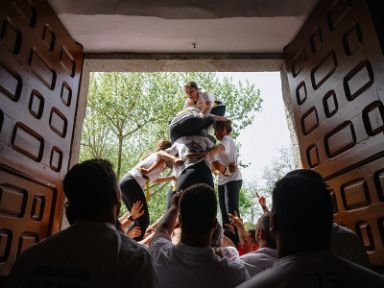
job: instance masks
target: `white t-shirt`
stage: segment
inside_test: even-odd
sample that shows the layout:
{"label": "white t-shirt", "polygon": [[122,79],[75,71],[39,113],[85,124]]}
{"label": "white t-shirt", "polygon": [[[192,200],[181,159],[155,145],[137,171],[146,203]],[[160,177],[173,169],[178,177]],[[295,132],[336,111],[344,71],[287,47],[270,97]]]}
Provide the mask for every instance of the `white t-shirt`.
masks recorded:
{"label": "white t-shirt", "polygon": [[154,260],[155,269],[157,270],[159,279],[159,288],[198,288],[233,287],[239,284],[248,278],[246,270],[241,263],[229,261],[228,259],[217,256],[211,247],[193,247],[185,245],[181,243],[174,245],[167,239],[163,237],[156,237],[149,246],[149,250]]}
{"label": "white t-shirt", "polygon": [[[159,157],[158,157],[157,153],[153,153],[145,158],[127,173],[130,174],[137,181],[140,186],[144,189],[145,184],[146,180],[140,172],[141,167],[145,168],[149,168],[150,167],[154,164],[159,161]],[[163,166],[155,169],[146,175],[149,179],[151,181],[158,178],[165,167]]]}
{"label": "white t-shirt", "polygon": [[206,104],[206,102],[210,102],[210,108],[207,112],[209,113],[214,105],[215,97],[212,93],[206,92],[208,91],[199,90],[199,98],[197,103],[195,105],[191,99],[187,98],[185,101],[184,108],[190,107],[192,106],[197,108],[201,111],[205,108]]}
{"label": "white t-shirt", "polygon": [[343,257],[355,263],[366,267],[370,267],[369,259],[362,243],[359,237],[351,230],[347,228],[337,224],[333,223],[332,227],[331,246],[331,250],[338,256]]}
{"label": "white t-shirt", "polygon": [[195,153],[199,153],[204,152],[211,148],[214,144],[208,137],[200,136],[195,136],[184,136],[177,139],[171,147],[166,150],[166,152],[172,155],[178,155],[179,158],[186,160],[184,164],[179,166],[175,171],[179,175],[183,170],[192,165],[202,161],[206,161],[209,167],[209,161],[202,158],[188,158],[188,155]]}
{"label": "white t-shirt", "polygon": [[31,247],[18,257],[6,282],[6,287],[135,287],[155,287],[156,275],[149,252],[120,232],[112,224],[97,222],[77,222],[68,228]]}
{"label": "white t-shirt", "polygon": [[246,268],[248,272],[251,277],[273,266],[274,263],[278,261],[278,253],[276,249],[272,249],[267,247],[262,247],[264,248],[260,248],[256,251],[245,254],[240,257],[240,259]]}
{"label": "white t-shirt", "polygon": [[331,251],[322,251],[310,253],[301,253],[284,257],[277,262],[270,268],[256,275],[248,281],[237,287],[240,288],[263,287],[298,288],[303,288],[314,287],[325,288],[342,287],[340,288],[359,287],[363,288],[372,287],[384,287],[384,277],[370,270],[355,264],[343,258],[336,256]]}
{"label": "white t-shirt", "polygon": [[[236,146],[234,140],[229,135],[225,135],[221,141],[221,143],[225,148],[225,152],[221,153],[215,155],[213,160],[215,160],[219,161],[226,166],[227,166],[231,163],[237,163],[237,155]],[[232,174],[230,176],[226,176],[220,173],[218,177],[218,185],[223,185],[227,183],[228,182],[233,181],[242,180],[242,176],[240,170],[236,168],[236,171]]]}

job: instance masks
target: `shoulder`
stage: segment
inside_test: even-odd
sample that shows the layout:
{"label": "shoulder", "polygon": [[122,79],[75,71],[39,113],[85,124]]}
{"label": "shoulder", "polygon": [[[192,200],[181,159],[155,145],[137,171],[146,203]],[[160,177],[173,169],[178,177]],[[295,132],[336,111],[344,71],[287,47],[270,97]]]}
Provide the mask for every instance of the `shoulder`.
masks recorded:
{"label": "shoulder", "polygon": [[219,142],[227,149],[234,149],[235,145],[235,143],[233,139],[228,135],[224,136],[223,139]]}
{"label": "shoulder", "polygon": [[170,240],[165,237],[161,236],[157,236],[159,237],[154,238],[150,244],[149,247],[149,251],[152,256],[154,256],[159,253],[165,250],[169,250],[170,249],[174,246]]}
{"label": "shoulder", "polygon": [[[239,286],[238,288],[262,287],[280,287],[281,282],[290,283],[292,272],[288,264],[288,268],[285,262],[280,264],[280,266],[278,261],[274,266],[257,274],[248,281]],[[288,287],[292,287],[288,283]]]}
{"label": "shoulder", "polygon": [[227,282],[228,281],[233,282],[238,284],[243,282],[249,278],[249,275],[246,268],[242,262],[237,258],[231,259],[225,258],[227,257],[222,258],[218,256],[217,257],[220,268],[220,274],[222,275],[226,275]]}
{"label": "shoulder", "polygon": [[199,97],[200,97],[205,100],[203,101],[208,101],[213,102],[215,98],[215,96],[211,93],[207,91],[201,90],[199,92]]}

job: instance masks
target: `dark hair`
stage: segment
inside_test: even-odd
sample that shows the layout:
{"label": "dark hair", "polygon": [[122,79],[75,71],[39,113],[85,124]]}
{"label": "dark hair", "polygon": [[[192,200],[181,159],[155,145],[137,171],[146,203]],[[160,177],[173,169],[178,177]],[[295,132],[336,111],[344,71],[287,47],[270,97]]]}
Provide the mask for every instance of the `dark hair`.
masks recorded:
{"label": "dark hair", "polygon": [[67,209],[70,208],[69,213],[78,217],[87,216],[97,216],[97,215],[112,207],[114,203],[118,202],[117,195],[117,178],[112,168],[112,165],[109,161],[100,159],[91,159],[75,165],[66,174],[63,182],[64,192],[69,201]]}
{"label": "dark hair", "polygon": [[74,224],[78,219],[79,217],[78,213],[74,206],[68,202],[66,202],[64,207],[65,209],[65,213],[67,220],[70,225]]}
{"label": "dark hair", "polygon": [[187,82],[184,86],[185,88],[188,87],[195,88],[193,89],[199,90],[197,83],[193,81],[191,81]]}
{"label": "dark hair", "polygon": [[194,233],[200,235],[210,233],[216,220],[217,210],[217,202],[215,193],[212,187],[206,184],[196,184],[189,187],[182,193],[180,201],[180,220],[183,233]]}
{"label": "dark hair", "polygon": [[[265,212],[259,219],[257,225],[257,229],[258,231],[260,229],[264,231],[265,241],[267,245],[267,247],[274,249],[276,248],[276,244],[271,234],[270,229],[270,214],[269,212]],[[256,235],[257,233],[257,231],[256,230]]]}
{"label": "dark hair", "polygon": [[287,173],[286,176],[299,175],[310,178],[314,180],[321,181],[319,182],[324,182],[324,181],[321,175],[315,171],[310,169],[295,169],[297,170],[293,170]]}
{"label": "dark hair", "polygon": [[228,121],[216,121],[214,124],[214,129],[224,129],[224,127],[227,131],[229,135],[232,131],[232,121],[230,120],[226,120]]}
{"label": "dark hair", "polygon": [[273,200],[272,212],[276,213],[278,220],[278,226],[279,234],[286,245],[290,247],[291,251],[301,252],[302,251],[311,251],[329,249],[330,245],[332,218],[332,206],[331,199],[326,186],[320,175],[316,175],[314,171],[310,172],[307,170],[302,169],[299,171],[292,171],[276,183],[272,194]]}
{"label": "dark hair", "polygon": [[172,146],[172,145],[171,141],[163,139],[164,140],[160,140],[157,144],[156,147],[156,151],[166,150],[168,148]]}

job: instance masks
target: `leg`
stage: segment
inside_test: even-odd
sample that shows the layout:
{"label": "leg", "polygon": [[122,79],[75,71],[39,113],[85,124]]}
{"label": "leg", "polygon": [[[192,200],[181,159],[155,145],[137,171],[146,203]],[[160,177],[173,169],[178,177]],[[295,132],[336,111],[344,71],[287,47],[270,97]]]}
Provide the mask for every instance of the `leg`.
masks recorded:
{"label": "leg", "polygon": [[240,217],[239,208],[239,195],[242,185],[242,180],[238,180],[236,181],[232,181],[225,184],[226,196],[228,197],[227,208],[228,213],[229,213],[233,214],[235,210],[236,212]]}
{"label": "leg", "polygon": [[128,210],[131,210],[133,203],[137,201],[142,201],[143,205],[144,214],[135,220],[138,226],[140,226],[142,234],[134,240],[139,241],[143,239],[144,234],[146,230],[149,225],[150,220],[149,215],[148,206],[146,201],[144,192],[140,186],[134,178],[129,176],[125,178],[120,182],[120,187],[122,194],[122,199],[125,205],[127,206]]}
{"label": "leg", "polygon": [[220,210],[222,215],[222,222],[223,228],[225,224],[229,224],[230,223],[229,218],[227,213],[228,213],[226,204],[225,189],[224,185],[218,185],[218,194]]}

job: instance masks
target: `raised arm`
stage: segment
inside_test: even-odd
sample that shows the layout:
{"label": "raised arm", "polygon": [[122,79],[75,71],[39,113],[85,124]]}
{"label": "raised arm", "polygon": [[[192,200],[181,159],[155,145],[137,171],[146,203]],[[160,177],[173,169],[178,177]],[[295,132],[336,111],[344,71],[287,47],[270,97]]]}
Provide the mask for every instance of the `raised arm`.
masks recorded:
{"label": "raised arm", "polygon": [[176,177],[173,175],[171,176],[163,177],[159,177],[157,178],[152,181],[154,184],[158,184],[166,182],[175,181],[176,181]]}
{"label": "raised arm", "polygon": [[166,214],[162,217],[157,226],[155,234],[152,239],[154,239],[158,237],[162,237],[166,238],[171,241],[171,236],[176,224],[178,212],[179,212],[179,203],[180,195],[181,195],[178,191],[174,196],[172,200],[171,207],[167,210]]}
{"label": "raised arm", "polygon": [[184,162],[185,161],[175,156],[170,154],[165,151],[158,151],[157,153],[159,158],[165,161],[171,161],[177,166],[182,165]]}
{"label": "raised arm", "polygon": [[141,201],[137,201],[133,203],[133,204],[130,212],[126,212],[124,215],[119,218],[120,224],[121,222],[121,227],[125,234],[126,233],[127,233],[128,228],[131,223],[138,218],[143,215],[144,211],[142,208],[143,208],[143,204]]}
{"label": "raised arm", "polygon": [[176,166],[181,165],[185,162],[181,159],[166,152],[162,150],[157,152],[156,153],[158,157],[158,161],[157,161],[149,167],[147,168],[140,168],[140,173],[144,175],[148,174],[159,167],[160,167],[165,164],[166,161],[172,161]]}
{"label": "raised arm", "polygon": [[266,204],[266,200],[264,196],[260,196],[256,191],[256,195],[258,198],[259,203],[262,208],[264,213],[269,212],[269,210]]}

